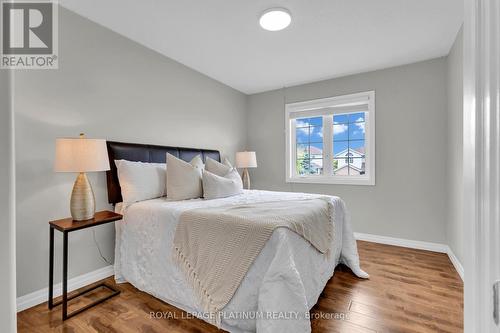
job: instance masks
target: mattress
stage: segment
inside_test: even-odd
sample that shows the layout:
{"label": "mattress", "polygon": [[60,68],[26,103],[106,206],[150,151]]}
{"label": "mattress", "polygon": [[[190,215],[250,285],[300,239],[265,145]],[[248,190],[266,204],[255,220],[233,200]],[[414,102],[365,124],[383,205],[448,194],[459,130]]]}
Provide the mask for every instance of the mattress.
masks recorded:
{"label": "mattress", "polygon": [[[252,265],[232,299],[222,311],[222,328],[231,332],[310,332],[309,310],[313,307],[327,282],[333,275],[336,265],[340,262],[347,264],[358,277],[369,277],[360,269],[356,245],[344,204],[339,197],[330,197],[336,208],[333,214],[334,233],[329,257],[319,253],[311,244],[289,229],[283,228],[276,229]],[[129,282],[137,288],[202,319],[206,319],[196,298],[181,272],[171,260],[171,249],[176,227],[181,213],[190,209],[254,203],[282,200],[294,200],[324,196],[314,194],[245,190],[243,194],[227,198],[208,200],[199,199],[179,201],[169,201],[166,197],[134,203],[126,207],[120,204],[116,207],[124,216],[123,220],[116,224],[115,275],[116,282]]]}

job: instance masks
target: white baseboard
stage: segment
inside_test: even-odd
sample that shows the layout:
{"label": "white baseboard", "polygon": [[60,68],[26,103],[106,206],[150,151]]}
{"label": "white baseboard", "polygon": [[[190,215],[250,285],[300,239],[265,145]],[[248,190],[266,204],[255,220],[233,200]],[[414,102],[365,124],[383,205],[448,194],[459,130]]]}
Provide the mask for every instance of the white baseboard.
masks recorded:
{"label": "white baseboard", "polygon": [[412,240],[382,236],[370,234],[360,233],[355,233],[355,238],[359,240],[391,245],[417,249],[425,250],[442,253],[448,253],[448,246],[443,244]]}
{"label": "white baseboard", "polygon": [[448,249],[447,254],[455,268],[457,272],[460,276],[463,282],[464,278],[464,269],[462,265],[449,246]]}
{"label": "white baseboard", "polygon": [[420,241],[397,238],[361,233],[354,233],[355,239],[365,241],[389,245],[399,246],[409,248],[424,250],[442,253],[446,253],[460,277],[463,281],[464,270],[462,265],[458,259],[454,254],[449,246],[444,244]]}
{"label": "white baseboard", "polygon": [[[78,276],[68,280],[68,292],[72,291],[85,286],[114,275],[114,270],[113,266],[107,266],[100,269]],[[48,300],[48,288],[45,288],[17,298],[17,312],[19,312],[45,302]],[[54,297],[59,297],[62,293],[62,283],[54,285]]]}

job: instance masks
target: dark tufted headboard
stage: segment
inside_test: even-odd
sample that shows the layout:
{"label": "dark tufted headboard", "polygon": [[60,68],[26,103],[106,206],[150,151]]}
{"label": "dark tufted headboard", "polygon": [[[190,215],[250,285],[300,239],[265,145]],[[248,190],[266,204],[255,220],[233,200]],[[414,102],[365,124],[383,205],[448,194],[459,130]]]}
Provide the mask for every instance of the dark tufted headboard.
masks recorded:
{"label": "dark tufted headboard", "polygon": [[114,204],[122,201],[121,191],[117,174],[117,169],[114,161],[122,159],[132,161],[160,163],[166,163],[166,154],[167,152],[181,159],[189,162],[194,157],[198,154],[202,156],[204,162],[207,156],[220,162],[220,152],[215,150],[176,147],[141,144],[114,142],[108,141],[107,146],[110,165],[110,169],[107,173],[107,181],[108,199],[109,203]]}

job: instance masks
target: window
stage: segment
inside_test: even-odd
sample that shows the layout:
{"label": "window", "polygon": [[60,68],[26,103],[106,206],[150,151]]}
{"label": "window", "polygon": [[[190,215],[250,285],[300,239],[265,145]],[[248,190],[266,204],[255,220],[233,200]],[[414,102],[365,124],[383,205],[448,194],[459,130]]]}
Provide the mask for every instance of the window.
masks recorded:
{"label": "window", "polygon": [[354,155],[351,153],[347,153],[348,158],[345,159],[345,162],[346,164],[351,163],[352,165],[353,161],[354,161],[352,156]]}
{"label": "window", "polygon": [[323,130],[323,121],[322,117],[315,117],[311,118],[297,119],[295,123],[296,125],[296,173],[302,176],[307,175],[319,175],[323,174],[323,140],[322,136]]}
{"label": "window", "polygon": [[286,104],[286,130],[287,182],[342,184],[375,185],[375,95],[374,91],[295,103]]}

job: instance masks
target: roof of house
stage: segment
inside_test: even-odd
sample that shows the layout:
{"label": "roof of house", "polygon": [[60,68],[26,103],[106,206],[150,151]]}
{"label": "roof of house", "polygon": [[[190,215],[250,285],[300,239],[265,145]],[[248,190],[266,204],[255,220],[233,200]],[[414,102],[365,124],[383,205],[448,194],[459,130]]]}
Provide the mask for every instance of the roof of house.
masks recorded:
{"label": "roof of house", "polygon": [[[350,151],[356,152],[364,156],[365,154],[365,147],[360,147],[358,148],[350,148]],[[337,156],[341,156],[346,154],[348,150],[349,149],[344,149],[344,150],[334,155],[335,157]]]}
{"label": "roof of house", "polygon": [[[323,152],[322,149],[311,145],[309,148],[310,155],[322,155]],[[364,156],[365,154],[365,147],[360,147],[358,148],[350,148],[350,151],[356,152]],[[339,156],[344,155],[347,151],[349,149],[345,149],[334,156]]]}
{"label": "roof of house", "polygon": [[321,155],[322,153],[322,149],[319,148],[311,145],[310,148],[310,154],[313,155]]}

